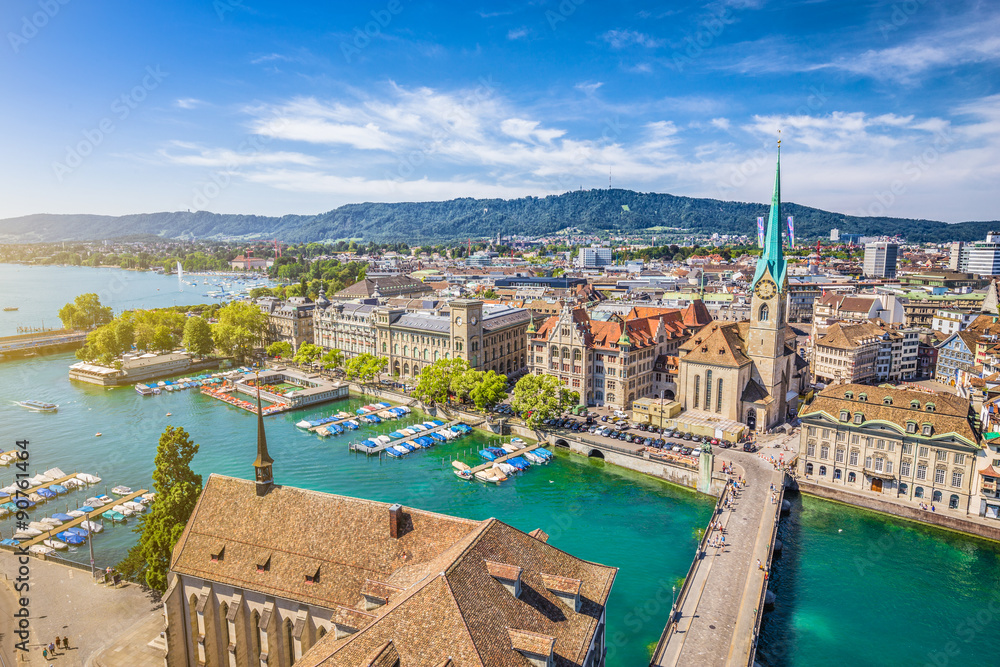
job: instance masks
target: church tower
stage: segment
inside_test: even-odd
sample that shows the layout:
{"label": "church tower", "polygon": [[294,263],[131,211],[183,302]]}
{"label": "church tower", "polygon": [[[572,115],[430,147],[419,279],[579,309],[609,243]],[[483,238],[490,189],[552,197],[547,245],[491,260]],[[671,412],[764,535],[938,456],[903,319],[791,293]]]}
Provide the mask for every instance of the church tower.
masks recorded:
{"label": "church tower", "polygon": [[774,189],[763,250],[750,286],[752,293],[748,348],[748,355],[753,361],[759,377],[755,378],[775,401],[778,415],[782,415],[787,385],[783,383],[783,374],[787,364],[785,356],[786,304],[788,285],[781,233],[782,228],[780,206],[780,143],[779,139]]}
{"label": "church tower", "polygon": [[257,392],[257,411],[258,421],[257,444],[257,456],[253,464],[255,471],[256,494],[263,497],[274,486],[272,469],[273,461],[268,453],[261,406],[259,373],[256,378]]}

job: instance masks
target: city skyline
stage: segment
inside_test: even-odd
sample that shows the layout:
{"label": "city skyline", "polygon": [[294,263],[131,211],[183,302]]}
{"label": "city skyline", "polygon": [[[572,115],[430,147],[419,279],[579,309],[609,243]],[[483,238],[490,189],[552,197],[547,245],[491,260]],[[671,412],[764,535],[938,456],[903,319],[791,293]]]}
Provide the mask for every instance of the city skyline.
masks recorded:
{"label": "city skyline", "polygon": [[0,76],[11,97],[2,113],[8,127],[2,218],[41,212],[116,214],[190,209],[267,215],[319,213],[347,203],[367,201],[424,201],[468,197],[542,196],[581,188],[617,187],[727,200],[766,201],[777,129],[782,130],[787,200],[845,214],[927,218],[949,222],[994,219],[1000,136],[996,83],[1000,11],[975,4],[776,2],[686,3],[661,11],[639,3],[610,8],[583,2],[421,6],[400,0],[337,11],[220,0],[123,9],[97,4],[18,2],[5,10],[6,66]]}

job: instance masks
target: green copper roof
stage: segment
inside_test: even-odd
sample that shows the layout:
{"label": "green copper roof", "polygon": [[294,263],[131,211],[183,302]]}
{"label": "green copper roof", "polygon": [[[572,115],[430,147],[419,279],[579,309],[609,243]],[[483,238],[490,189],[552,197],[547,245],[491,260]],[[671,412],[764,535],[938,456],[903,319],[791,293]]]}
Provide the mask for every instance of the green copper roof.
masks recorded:
{"label": "green copper roof", "polygon": [[782,249],[782,224],[780,208],[780,142],[779,140],[774,188],[762,255],[758,262],[751,286],[752,290],[768,269],[779,288],[784,284],[786,276],[786,265]]}

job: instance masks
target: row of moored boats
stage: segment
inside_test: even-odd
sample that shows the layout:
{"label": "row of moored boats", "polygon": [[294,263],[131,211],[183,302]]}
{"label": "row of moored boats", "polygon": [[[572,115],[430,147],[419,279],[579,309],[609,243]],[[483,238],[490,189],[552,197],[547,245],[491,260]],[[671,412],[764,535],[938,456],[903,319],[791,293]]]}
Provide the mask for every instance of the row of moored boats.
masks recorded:
{"label": "row of moored boats", "polygon": [[374,437],[361,442],[359,446],[366,449],[375,450],[381,449],[390,456],[399,458],[419,449],[425,449],[459,438],[473,430],[467,424],[456,424],[449,427],[442,420],[430,420],[425,422],[410,425],[387,434]]}
{"label": "row of moored boats", "polygon": [[387,421],[401,418],[412,412],[411,408],[404,406],[392,407],[391,403],[381,402],[358,408],[354,414],[341,411],[330,416],[314,420],[302,420],[295,425],[299,428],[305,430],[312,430],[317,434],[323,437],[340,435],[349,430],[357,430],[364,424],[374,425]]}
{"label": "row of moored boats", "polygon": [[[474,478],[480,481],[499,484],[515,474],[525,471],[533,465],[543,465],[548,463],[554,456],[552,452],[542,447],[536,447],[530,451],[527,450],[527,443],[520,438],[513,438],[510,443],[494,446],[486,447],[479,452],[481,458],[488,462],[492,462],[492,466],[473,473],[471,467],[460,461],[453,461],[454,473],[462,479],[470,479]],[[501,461],[505,457],[509,457]]]}

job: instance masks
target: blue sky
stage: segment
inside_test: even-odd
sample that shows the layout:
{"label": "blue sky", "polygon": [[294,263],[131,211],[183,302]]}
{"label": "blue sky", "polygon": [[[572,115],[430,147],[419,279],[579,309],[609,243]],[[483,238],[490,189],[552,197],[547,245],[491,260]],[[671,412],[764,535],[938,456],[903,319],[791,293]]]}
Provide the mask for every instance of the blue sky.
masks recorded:
{"label": "blue sky", "polygon": [[850,214],[920,217],[950,221],[1000,219],[1000,3],[967,1],[733,0],[659,3],[583,0],[482,3],[397,0],[345,3],[282,3],[259,0],[174,0],[158,3],[94,0],[7,0],[0,11],[4,36],[1,52],[0,218],[39,212],[117,214],[185,209],[258,214],[319,213],[349,202],[536,195],[607,186],[610,172],[616,187],[745,201],[769,201],[777,129],[782,131],[783,199]]}

